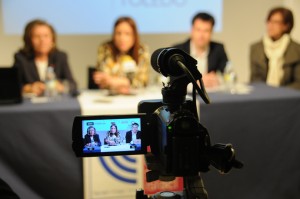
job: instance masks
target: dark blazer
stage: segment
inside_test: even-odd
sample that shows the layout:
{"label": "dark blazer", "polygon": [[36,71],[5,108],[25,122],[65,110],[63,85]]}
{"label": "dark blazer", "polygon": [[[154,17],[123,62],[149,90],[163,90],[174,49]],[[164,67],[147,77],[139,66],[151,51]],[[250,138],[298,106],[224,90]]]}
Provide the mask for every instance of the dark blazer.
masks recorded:
{"label": "dark blazer", "polygon": [[[84,138],[84,145],[89,144],[87,143],[91,143],[91,140],[90,135],[86,134]],[[94,141],[97,142],[98,142],[99,146],[101,146],[101,142],[98,134],[94,134],[93,137]]]}
{"label": "dark blazer", "polygon": [[[210,46],[210,50],[208,56],[208,72],[215,72],[217,71],[224,72],[225,67],[228,61],[228,58],[225,51],[224,46],[223,44],[211,41],[209,45]],[[190,54],[190,40],[189,38],[186,42],[172,46],[175,48],[181,49],[182,50],[189,54]]]}
{"label": "dark blazer", "polygon": [[[48,65],[54,67],[54,71],[58,80],[68,80],[70,88],[70,91],[73,95],[73,92],[77,92],[77,86],[70,69],[67,58],[67,54],[63,52],[57,50],[49,54],[48,63],[49,61]],[[21,82],[23,85],[30,83],[36,82],[37,81],[41,81],[38,72],[37,67],[34,60],[34,57],[29,57],[20,51],[14,55],[14,63],[13,67],[14,67],[18,68],[19,73]]]}
{"label": "dark blazer", "polygon": [[[292,40],[287,48],[287,49],[284,55],[284,61],[283,68],[284,72],[283,77],[280,84],[282,86],[286,86],[297,89],[300,89],[300,45]],[[266,82],[268,71],[268,60],[264,52],[263,42],[260,41],[250,46],[250,58],[251,74],[250,81],[255,82],[259,81]]]}
{"label": "dark blazer", "polygon": [[[126,143],[130,143],[132,140],[132,131],[128,131],[127,133],[126,131],[126,137],[125,135],[126,141]],[[141,139],[141,131],[137,131],[136,137],[137,139]]]}

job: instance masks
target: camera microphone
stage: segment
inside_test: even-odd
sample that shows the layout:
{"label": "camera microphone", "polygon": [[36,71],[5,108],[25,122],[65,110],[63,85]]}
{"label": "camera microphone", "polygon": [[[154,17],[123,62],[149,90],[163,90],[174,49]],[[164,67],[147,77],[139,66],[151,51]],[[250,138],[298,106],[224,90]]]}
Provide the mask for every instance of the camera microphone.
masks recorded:
{"label": "camera microphone", "polygon": [[[151,57],[151,64],[154,70],[166,77],[170,76],[173,77],[177,77],[185,75],[192,84],[199,94],[205,103],[211,103],[205,89],[202,79],[202,74],[198,71],[197,66],[197,61],[192,57],[182,50],[175,48],[170,47],[168,48],[161,48],[154,51]],[[196,81],[196,80],[199,80],[200,88]]]}
{"label": "camera microphone", "polygon": [[151,64],[154,70],[163,75],[167,77],[168,76],[179,76],[185,74],[181,67],[179,66],[179,62],[180,62],[188,67],[188,68],[191,72],[195,72],[195,69],[197,69],[196,64],[197,66],[197,61],[189,55],[183,51],[179,49],[173,48],[160,48],[153,52],[152,56],[151,57]]}

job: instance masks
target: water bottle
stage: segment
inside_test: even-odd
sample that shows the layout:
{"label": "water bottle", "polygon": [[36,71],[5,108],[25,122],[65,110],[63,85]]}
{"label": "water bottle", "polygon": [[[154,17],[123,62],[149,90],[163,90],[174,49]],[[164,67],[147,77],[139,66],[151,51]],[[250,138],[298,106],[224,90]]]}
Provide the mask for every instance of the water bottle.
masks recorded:
{"label": "water bottle", "polygon": [[46,81],[45,79],[46,87],[45,96],[49,98],[54,98],[58,95],[56,87],[57,86],[56,83],[57,83],[56,76],[54,70],[54,68],[50,66],[47,68],[46,75]]}
{"label": "water bottle", "polygon": [[235,89],[237,78],[236,74],[231,63],[231,62],[228,61],[224,70],[224,81],[226,88],[227,91],[233,94],[235,93]]}

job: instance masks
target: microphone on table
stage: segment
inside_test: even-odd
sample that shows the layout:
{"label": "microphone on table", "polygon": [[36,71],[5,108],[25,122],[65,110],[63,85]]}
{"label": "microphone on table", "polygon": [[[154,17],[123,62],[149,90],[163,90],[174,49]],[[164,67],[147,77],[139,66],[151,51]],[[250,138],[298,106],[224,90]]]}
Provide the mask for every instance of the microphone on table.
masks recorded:
{"label": "microphone on table", "polygon": [[120,62],[123,69],[123,72],[126,74],[127,78],[131,81],[129,82],[132,83],[137,66],[135,61],[131,56],[127,55],[124,55],[120,57]]}

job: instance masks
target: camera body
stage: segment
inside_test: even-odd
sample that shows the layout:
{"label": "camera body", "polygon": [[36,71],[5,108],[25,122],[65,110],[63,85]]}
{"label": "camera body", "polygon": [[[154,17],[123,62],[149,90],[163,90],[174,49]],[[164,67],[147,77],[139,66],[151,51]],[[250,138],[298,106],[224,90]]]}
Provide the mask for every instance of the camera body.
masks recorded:
{"label": "camera body", "polygon": [[205,157],[205,153],[207,146],[210,146],[209,136],[207,130],[199,123],[196,108],[191,100],[185,101],[180,107],[180,108],[173,111],[169,109],[169,107],[163,104],[162,100],[144,100],[139,103],[138,108],[138,113],[147,113],[149,131],[146,136],[147,142],[150,147],[152,158],[149,158],[147,162],[148,169],[158,171],[162,175],[182,176],[195,175],[200,171],[208,171],[209,161]]}
{"label": "camera body", "polygon": [[[105,156],[124,155],[147,154],[147,147],[148,145],[151,151],[148,151],[152,158],[147,161],[148,169],[157,171],[161,175],[180,176],[195,175],[200,171],[208,171],[209,161],[205,156],[207,149],[210,145],[209,135],[206,129],[199,122],[196,108],[192,100],[187,100],[174,110],[164,104],[162,100],[143,100],[138,105],[138,114],[124,115],[109,115],[87,116],[76,116],[73,123],[72,134],[73,143],[72,146],[77,157],[92,157]],[[117,126],[121,139],[113,144],[104,143],[106,138],[111,133],[109,128],[113,125]],[[138,127],[138,137],[140,141],[138,144],[127,142],[126,138],[131,131],[131,126],[134,122]],[[94,142],[99,141],[95,144],[85,141],[90,137],[94,137]],[[89,128],[94,128],[94,135],[90,135]]]}

